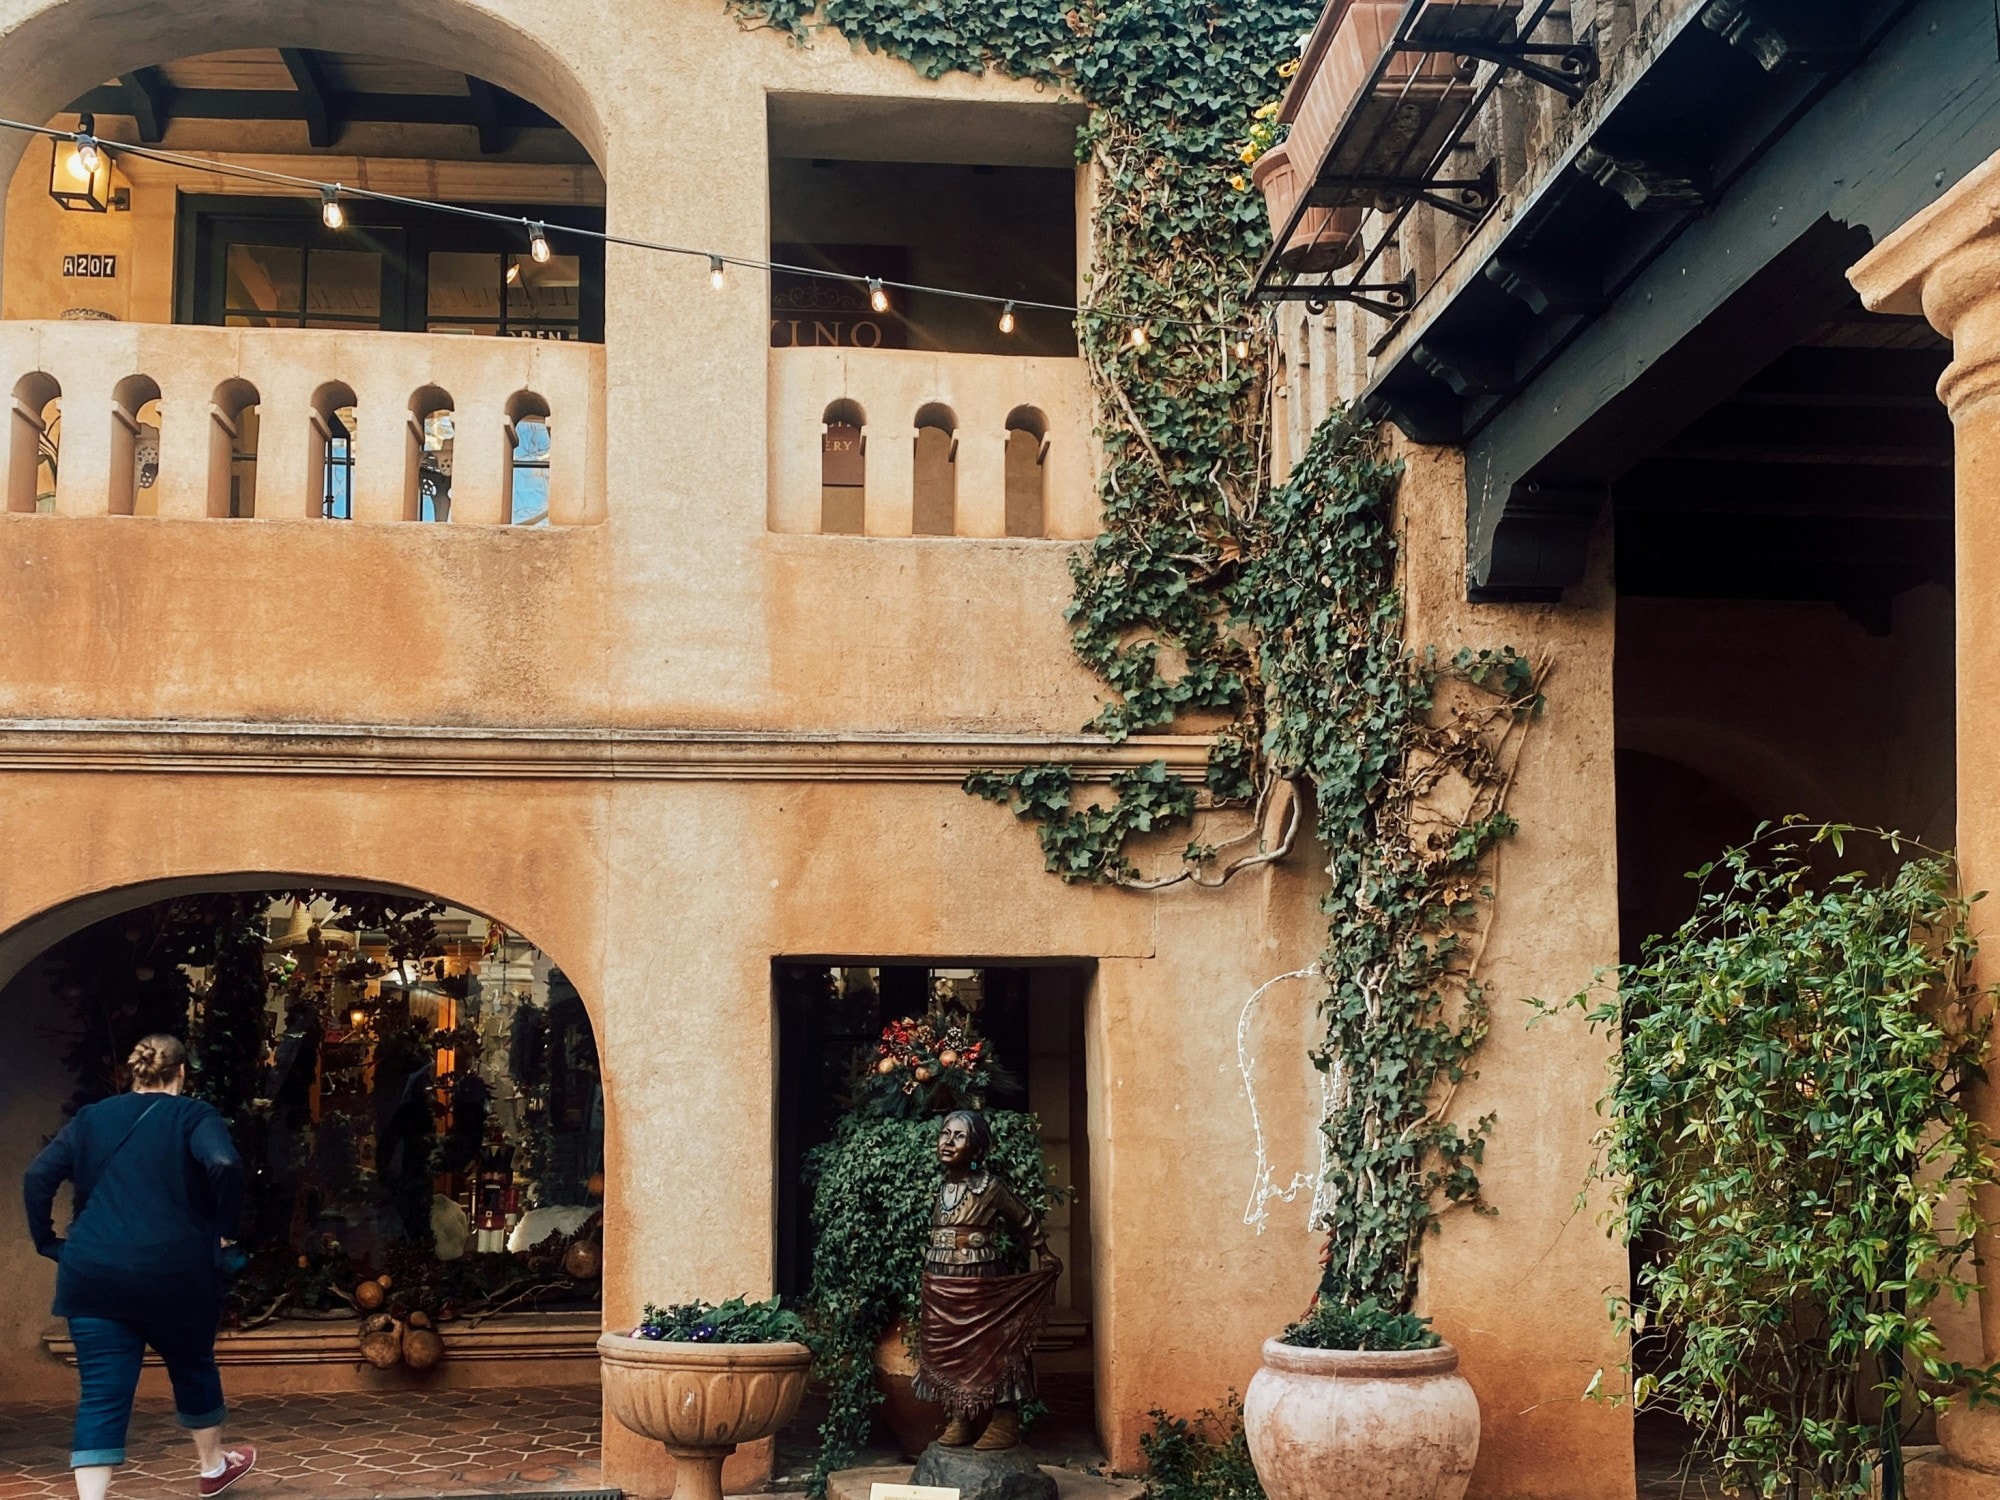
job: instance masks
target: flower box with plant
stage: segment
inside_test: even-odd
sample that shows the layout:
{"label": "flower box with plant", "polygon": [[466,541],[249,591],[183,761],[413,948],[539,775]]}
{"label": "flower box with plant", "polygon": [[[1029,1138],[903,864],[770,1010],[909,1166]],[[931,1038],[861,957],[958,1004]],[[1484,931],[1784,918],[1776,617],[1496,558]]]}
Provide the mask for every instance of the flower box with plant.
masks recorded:
{"label": "flower box with plant", "polygon": [[801,1320],[772,1300],[754,1303],[738,1296],[720,1304],[695,1302],[660,1308],[649,1303],[631,1335],[604,1333],[598,1343],[605,1404],[624,1427],[663,1444],[676,1461],[675,1495],[681,1500],[721,1500],[721,1465],[737,1445],[772,1436],[795,1416],[812,1362]]}
{"label": "flower box with plant", "polygon": [[987,1107],[988,1095],[1016,1088],[967,1014],[941,995],[924,1017],[898,1019],[855,1058],[846,1109],[830,1138],[807,1153],[805,1171],[812,1198],[812,1279],[805,1307],[830,1403],[813,1478],[815,1490],[865,1444],[873,1412],[888,1397],[888,1421],[906,1447],[920,1451],[926,1428],[942,1429],[943,1417],[915,1402],[902,1354],[919,1312],[923,1256],[944,1172],[937,1154],[938,1121],[953,1109],[982,1109],[994,1137],[987,1167],[1004,1178],[1024,1205],[1041,1214],[1059,1199],[1042,1154],[1039,1123],[1030,1113]]}

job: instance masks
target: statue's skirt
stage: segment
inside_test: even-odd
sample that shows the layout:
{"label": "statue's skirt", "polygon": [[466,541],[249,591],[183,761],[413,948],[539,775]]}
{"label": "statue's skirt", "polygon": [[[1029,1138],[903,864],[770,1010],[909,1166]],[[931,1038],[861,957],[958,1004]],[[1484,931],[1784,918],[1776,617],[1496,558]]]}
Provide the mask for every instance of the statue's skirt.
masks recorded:
{"label": "statue's skirt", "polygon": [[918,1373],[914,1385],[919,1398],[939,1402],[952,1412],[972,1415],[995,1405],[1021,1403],[1036,1394],[1030,1351],[1052,1311],[1060,1268],[1048,1267],[1022,1275],[950,1276],[923,1274]]}

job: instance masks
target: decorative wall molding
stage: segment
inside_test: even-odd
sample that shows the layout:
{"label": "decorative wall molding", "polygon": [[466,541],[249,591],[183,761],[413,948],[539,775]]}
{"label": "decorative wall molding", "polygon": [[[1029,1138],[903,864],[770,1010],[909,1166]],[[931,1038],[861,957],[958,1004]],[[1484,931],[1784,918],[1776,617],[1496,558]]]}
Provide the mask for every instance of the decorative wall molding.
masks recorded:
{"label": "decorative wall molding", "polygon": [[578,728],[529,729],[166,721],[0,719],[0,771],[502,779],[954,783],[976,769],[1060,761],[1073,764],[1081,781],[1105,781],[1112,773],[1164,759],[1171,769],[1201,773],[1210,741],[1202,735],[1135,736],[1119,744],[1097,735],[1052,736],[934,732],[892,733],[737,730]]}

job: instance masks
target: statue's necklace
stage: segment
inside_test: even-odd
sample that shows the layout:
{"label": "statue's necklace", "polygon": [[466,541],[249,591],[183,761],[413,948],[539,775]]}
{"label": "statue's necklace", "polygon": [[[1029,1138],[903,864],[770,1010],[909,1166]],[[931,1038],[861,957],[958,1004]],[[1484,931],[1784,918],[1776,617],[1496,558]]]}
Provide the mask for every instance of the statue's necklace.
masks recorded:
{"label": "statue's necklace", "polygon": [[958,1181],[947,1179],[943,1187],[943,1203],[947,1211],[956,1211],[970,1194],[977,1190],[976,1178],[982,1174],[975,1174]]}

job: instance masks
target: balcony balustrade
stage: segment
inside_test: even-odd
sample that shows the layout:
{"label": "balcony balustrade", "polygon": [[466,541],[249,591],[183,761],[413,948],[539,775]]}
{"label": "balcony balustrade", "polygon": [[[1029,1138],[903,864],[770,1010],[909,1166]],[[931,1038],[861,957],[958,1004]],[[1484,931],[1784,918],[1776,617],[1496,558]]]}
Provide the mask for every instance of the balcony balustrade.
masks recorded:
{"label": "balcony balustrade", "polygon": [[1092,402],[1084,360],[848,348],[784,348],[771,351],[769,387],[770,460],[769,525],[776,532],[862,534],[875,537],[1047,538],[1087,539],[1099,531],[1092,444]]}
{"label": "balcony balustrade", "polygon": [[604,515],[603,349],[591,344],[400,333],[73,322],[0,322],[0,379],[13,398],[6,436],[6,510],[79,516],[129,514],[176,518],[296,519],[334,515],[359,521],[589,524]]}

